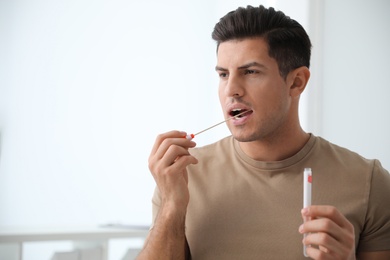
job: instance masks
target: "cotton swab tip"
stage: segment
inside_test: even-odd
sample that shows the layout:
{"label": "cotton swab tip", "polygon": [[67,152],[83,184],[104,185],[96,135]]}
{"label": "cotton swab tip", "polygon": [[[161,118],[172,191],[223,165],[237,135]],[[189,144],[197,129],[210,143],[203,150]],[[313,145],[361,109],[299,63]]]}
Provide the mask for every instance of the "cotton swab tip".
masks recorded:
{"label": "cotton swab tip", "polygon": [[187,134],[185,138],[189,140],[191,140],[196,136],[193,134]]}

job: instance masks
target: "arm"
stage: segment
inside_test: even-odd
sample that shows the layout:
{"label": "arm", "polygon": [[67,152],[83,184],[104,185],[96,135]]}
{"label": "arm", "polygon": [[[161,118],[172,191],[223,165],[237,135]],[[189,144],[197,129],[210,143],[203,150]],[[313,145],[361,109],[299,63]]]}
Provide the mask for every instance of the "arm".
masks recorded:
{"label": "arm", "polygon": [[187,134],[177,131],[173,131],[158,136],[155,143],[149,158],[149,168],[155,180],[161,195],[161,205],[153,227],[150,232],[143,248],[137,259],[139,260],[146,259],[150,260],[155,259],[163,260],[164,259],[185,259],[188,252],[189,252],[185,237],[185,221],[187,206],[189,201],[188,178],[186,168],[189,164],[197,164],[197,159],[190,155],[188,149],[196,145],[194,142],[182,137]]}
{"label": "arm", "polygon": [[145,259],[186,259],[185,256],[186,249],[185,232],[184,224],[185,220],[185,215],[178,214],[173,211],[171,211],[165,207],[166,208],[161,208],[157,217],[155,223],[148,236],[143,249],[137,258],[138,260]]}

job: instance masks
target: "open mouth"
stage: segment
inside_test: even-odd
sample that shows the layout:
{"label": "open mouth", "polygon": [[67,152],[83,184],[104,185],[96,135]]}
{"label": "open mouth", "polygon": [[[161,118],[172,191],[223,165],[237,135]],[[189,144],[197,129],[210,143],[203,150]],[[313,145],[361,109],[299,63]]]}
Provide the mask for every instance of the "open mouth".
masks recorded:
{"label": "open mouth", "polygon": [[232,110],[231,110],[229,114],[231,117],[238,118],[242,118],[244,116],[248,115],[253,112],[252,110],[242,109],[234,109]]}

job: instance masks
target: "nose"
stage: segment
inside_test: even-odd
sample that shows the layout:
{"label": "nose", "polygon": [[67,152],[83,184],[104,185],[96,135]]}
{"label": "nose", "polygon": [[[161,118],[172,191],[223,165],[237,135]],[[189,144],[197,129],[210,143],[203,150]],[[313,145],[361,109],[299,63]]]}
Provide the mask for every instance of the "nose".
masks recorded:
{"label": "nose", "polygon": [[231,74],[228,79],[225,86],[225,95],[229,97],[233,97],[237,98],[238,97],[242,97],[244,94],[245,90],[242,83],[239,78],[234,75]]}

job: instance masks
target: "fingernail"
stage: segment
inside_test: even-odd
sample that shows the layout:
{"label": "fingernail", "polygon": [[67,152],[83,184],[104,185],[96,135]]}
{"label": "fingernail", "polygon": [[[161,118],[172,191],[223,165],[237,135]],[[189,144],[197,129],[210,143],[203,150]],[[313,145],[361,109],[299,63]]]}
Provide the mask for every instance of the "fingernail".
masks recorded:
{"label": "fingernail", "polygon": [[303,233],[303,224],[299,226],[299,232],[302,233]]}
{"label": "fingernail", "polygon": [[308,208],[303,208],[301,211],[302,214],[305,215],[309,215],[309,211]]}

